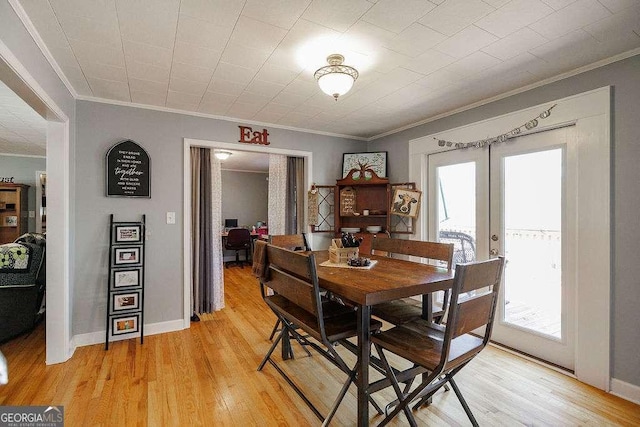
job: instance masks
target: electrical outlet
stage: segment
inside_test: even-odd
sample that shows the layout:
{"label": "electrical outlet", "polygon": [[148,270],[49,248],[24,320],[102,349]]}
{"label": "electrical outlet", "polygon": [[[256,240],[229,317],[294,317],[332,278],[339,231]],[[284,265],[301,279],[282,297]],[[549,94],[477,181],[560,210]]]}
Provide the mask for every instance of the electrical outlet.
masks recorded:
{"label": "electrical outlet", "polygon": [[175,224],[176,220],[176,213],[174,212],[167,212],[166,215],[166,223],[169,224]]}

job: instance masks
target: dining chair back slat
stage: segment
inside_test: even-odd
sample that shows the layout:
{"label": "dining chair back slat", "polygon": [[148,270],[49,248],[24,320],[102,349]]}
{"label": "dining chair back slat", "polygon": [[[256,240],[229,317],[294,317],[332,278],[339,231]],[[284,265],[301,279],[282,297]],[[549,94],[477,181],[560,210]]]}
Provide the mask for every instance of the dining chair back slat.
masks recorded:
{"label": "dining chair back slat", "polygon": [[303,233],[299,234],[281,235],[269,235],[269,243],[276,246],[288,249],[292,251],[310,251],[311,249],[307,242],[306,235]]}
{"label": "dining chair back slat", "polygon": [[317,306],[313,286],[306,282],[292,275],[280,270],[276,267],[270,268],[268,286],[278,294],[312,314],[317,316]]}
{"label": "dining chair back slat", "polygon": [[393,238],[387,239],[373,239],[372,248],[376,254],[380,252],[386,252],[388,255],[393,254],[399,254],[446,262],[449,269],[452,269],[452,263],[454,244],[449,244],[436,242],[400,239]]}
{"label": "dining chair back slat", "polygon": [[268,275],[268,286],[278,294],[281,295],[310,313],[316,315],[321,315],[317,297],[319,291],[315,266],[315,259],[313,254],[309,254],[295,253],[286,249],[271,245],[267,245]]}
{"label": "dining chair back slat", "polygon": [[269,244],[267,247],[267,258],[269,267],[277,268],[294,276],[311,281],[313,272],[315,272],[315,261],[312,266],[309,266],[310,260],[314,260],[312,254],[307,255],[295,252]]}
{"label": "dining chair back slat", "polygon": [[457,317],[452,325],[453,333],[453,338],[469,333],[476,329],[486,325],[490,322],[490,318],[494,301],[493,293],[489,293],[458,303]]}
{"label": "dining chair back slat", "polygon": [[478,263],[475,267],[472,276],[466,277],[463,280],[463,286],[460,290],[460,294],[483,289],[494,282],[496,273],[496,265],[489,263]]}

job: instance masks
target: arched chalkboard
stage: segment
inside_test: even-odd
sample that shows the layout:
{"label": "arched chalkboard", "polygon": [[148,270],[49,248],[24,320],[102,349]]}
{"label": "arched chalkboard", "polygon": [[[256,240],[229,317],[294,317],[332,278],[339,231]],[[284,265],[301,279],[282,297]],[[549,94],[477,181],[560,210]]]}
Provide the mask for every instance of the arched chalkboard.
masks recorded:
{"label": "arched chalkboard", "polygon": [[107,196],[132,197],[143,197],[150,198],[150,158],[145,149],[135,142],[131,140],[126,140],[118,143],[111,147],[107,153],[106,158],[106,182]]}

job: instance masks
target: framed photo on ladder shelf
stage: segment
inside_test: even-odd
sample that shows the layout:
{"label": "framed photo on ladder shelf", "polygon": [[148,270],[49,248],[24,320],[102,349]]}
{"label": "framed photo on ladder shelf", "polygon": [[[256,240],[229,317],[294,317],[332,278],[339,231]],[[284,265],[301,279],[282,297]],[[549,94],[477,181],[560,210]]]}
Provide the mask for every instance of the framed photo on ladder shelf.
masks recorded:
{"label": "framed photo on ladder shelf", "polygon": [[141,265],[142,261],[142,246],[131,246],[129,247],[113,247],[114,255],[113,261],[115,266],[122,265]]}
{"label": "framed photo on ladder shelf", "polygon": [[111,286],[113,289],[124,288],[136,288],[141,287],[142,283],[142,270],[143,269],[140,267],[135,268],[111,269]]}
{"label": "framed photo on ladder shelf", "polygon": [[121,335],[135,333],[139,332],[140,330],[139,326],[140,314],[136,314],[125,315],[121,316],[112,318],[112,335],[116,336]]}
{"label": "framed photo on ladder shelf", "polygon": [[113,240],[115,244],[127,243],[131,244],[136,243],[142,243],[141,224],[117,224],[113,226],[114,233]]}

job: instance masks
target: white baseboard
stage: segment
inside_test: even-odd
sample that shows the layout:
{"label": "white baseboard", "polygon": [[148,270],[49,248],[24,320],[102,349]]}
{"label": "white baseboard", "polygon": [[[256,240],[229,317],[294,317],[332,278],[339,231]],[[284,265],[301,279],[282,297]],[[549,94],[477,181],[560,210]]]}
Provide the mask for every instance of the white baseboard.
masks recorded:
{"label": "white baseboard", "polygon": [[[177,331],[184,329],[184,321],[181,319],[155,323],[145,325],[144,330],[145,336]],[[97,331],[97,332],[75,335],[73,338],[73,348],[90,345],[99,344],[104,344],[105,340],[105,331]],[[138,337],[139,337],[139,334],[127,334],[126,336],[120,337],[115,337],[111,338],[111,342]]]}
{"label": "white baseboard", "polygon": [[640,387],[614,378],[611,378],[611,389],[610,393],[619,397],[637,404],[640,404]]}

